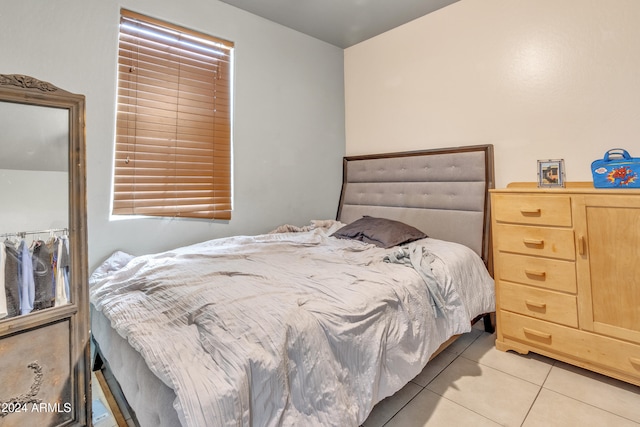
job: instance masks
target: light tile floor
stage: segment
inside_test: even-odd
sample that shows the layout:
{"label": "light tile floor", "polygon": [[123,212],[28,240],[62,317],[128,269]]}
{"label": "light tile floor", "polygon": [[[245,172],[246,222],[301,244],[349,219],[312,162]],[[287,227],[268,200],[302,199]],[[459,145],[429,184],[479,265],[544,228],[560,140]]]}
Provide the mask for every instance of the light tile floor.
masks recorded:
{"label": "light tile floor", "polygon": [[535,354],[519,355],[513,352],[502,352],[495,349],[495,335],[484,332],[479,326],[463,336],[428,364],[424,371],[397,393],[379,403],[362,427],[477,426],[568,427],[578,426],[589,427],[640,426],[640,387],[635,386]]}
{"label": "light tile floor", "polygon": [[[599,427],[640,426],[640,387],[635,386],[535,354],[521,355],[511,352],[502,352],[495,349],[495,335],[484,332],[481,321],[471,332],[464,335],[434,359],[420,374],[394,395],[379,403],[362,427],[447,427],[470,426],[572,427]],[[96,427],[118,426],[113,418],[96,423]],[[135,425],[125,412],[126,421],[129,426]],[[99,385],[94,380],[94,395]]]}

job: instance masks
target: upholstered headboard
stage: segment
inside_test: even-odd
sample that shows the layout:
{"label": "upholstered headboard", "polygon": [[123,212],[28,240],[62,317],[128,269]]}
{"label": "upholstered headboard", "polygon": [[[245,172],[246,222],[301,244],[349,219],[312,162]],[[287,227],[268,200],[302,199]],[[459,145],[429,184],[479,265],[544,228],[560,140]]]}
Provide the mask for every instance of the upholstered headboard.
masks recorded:
{"label": "upholstered headboard", "polygon": [[343,182],[337,219],[347,224],[365,215],[399,220],[420,229],[431,237],[463,244],[471,248],[482,257],[490,268],[489,228],[490,224],[488,190],[494,187],[493,146],[489,145],[472,146],[397,153],[345,157],[343,161]]}

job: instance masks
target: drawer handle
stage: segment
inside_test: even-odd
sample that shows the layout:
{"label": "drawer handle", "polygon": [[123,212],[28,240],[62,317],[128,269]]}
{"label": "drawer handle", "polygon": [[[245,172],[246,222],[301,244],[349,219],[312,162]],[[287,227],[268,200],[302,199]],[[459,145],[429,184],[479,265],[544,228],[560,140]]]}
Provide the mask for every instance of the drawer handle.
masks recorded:
{"label": "drawer handle", "polygon": [[528,306],[533,307],[540,309],[545,309],[546,307],[546,303],[541,303],[528,300],[525,300],[525,304]]}
{"label": "drawer handle", "polygon": [[638,367],[640,367],[640,360],[639,358],[629,357],[630,363]]}
{"label": "drawer handle", "polygon": [[526,275],[535,276],[544,277],[546,276],[546,272],[544,271],[533,270],[525,269],[524,271]]}
{"label": "drawer handle", "polygon": [[581,255],[585,255],[586,251],[586,241],[585,237],[581,235],[578,240],[579,245],[579,254]]}
{"label": "drawer handle", "polygon": [[546,340],[550,340],[552,336],[550,333],[546,333],[534,330],[527,328],[523,328],[525,335],[529,335],[540,338]]}
{"label": "drawer handle", "polygon": [[539,215],[541,214],[541,210],[540,208],[534,209],[521,208],[520,211],[523,215]]}
{"label": "drawer handle", "polygon": [[525,245],[530,245],[541,246],[544,244],[544,240],[543,239],[539,239],[525,238],[523,241]]}

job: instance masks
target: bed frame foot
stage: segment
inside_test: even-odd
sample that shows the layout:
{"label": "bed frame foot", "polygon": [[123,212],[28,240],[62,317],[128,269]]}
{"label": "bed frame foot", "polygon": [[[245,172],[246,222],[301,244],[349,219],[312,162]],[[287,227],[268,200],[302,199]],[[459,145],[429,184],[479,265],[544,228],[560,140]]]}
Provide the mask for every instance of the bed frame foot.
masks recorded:
{"label": "bed frame foot", "polygon": [[495,332],[495,326],[494,326],[491,313],[488,313],[483,316],[483,320],[485,332],[492,334]]}
{"label": "bed frame foot", "polygon": [[92,360],[92,371],[94,372],[98,371],[102,369],[104,365],[104,363],[99,347],[97,343],[93,338],[93,335],[91,338],[94,348],[94,352]]}

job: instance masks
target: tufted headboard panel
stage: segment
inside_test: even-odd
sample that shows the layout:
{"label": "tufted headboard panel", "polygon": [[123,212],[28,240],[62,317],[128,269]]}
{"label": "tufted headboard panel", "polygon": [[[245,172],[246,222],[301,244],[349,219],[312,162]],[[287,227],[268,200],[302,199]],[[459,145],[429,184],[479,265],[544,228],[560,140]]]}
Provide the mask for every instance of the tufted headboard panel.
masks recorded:
{"label": "tufted headboard panel", "polygon": [[343,161],[343,182],[337,217],[342,222],[349,223],[365,215],[399,220],[420,229],[431,237],[463,244],[471,248],[483,258],[486,264],[490,266],[489,231],[490,222],[488,190],[494,187],[493,145],[479,145],[461,147],[407,152],[345,157]]}

